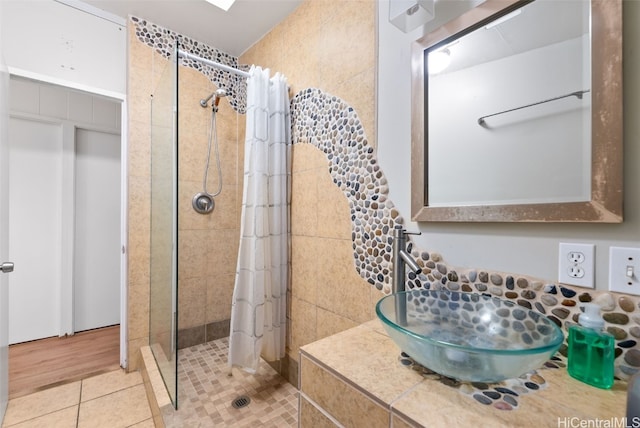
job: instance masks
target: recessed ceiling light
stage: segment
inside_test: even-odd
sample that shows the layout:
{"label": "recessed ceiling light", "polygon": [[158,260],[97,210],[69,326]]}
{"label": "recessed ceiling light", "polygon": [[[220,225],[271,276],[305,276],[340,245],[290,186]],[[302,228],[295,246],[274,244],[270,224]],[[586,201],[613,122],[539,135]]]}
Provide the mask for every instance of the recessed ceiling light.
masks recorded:
{"label": "recessed ceiling light", "polygon": [[205,0],[208,2],[221,9],[225,11],[228,11],[235,1],[236,0]]}
{"label": "recessed ceiling light", "polygon": [[451,61],[451,53],[449,49],[446,48],[435,51],[428,53],[428,70],[429,74],[435,74],[439,73],[445,69],[450,65]]}

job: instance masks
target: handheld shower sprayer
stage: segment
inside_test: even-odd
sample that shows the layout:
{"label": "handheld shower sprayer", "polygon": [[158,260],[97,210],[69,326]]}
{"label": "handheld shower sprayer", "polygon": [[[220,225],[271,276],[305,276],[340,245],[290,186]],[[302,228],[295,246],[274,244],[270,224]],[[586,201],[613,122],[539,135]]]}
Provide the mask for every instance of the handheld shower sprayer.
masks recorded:
{"label": "handheld shower sprayer", "polygon": [[227,91],[223,88],[219,88],[211,94],[206,98],[205,99],[201,99],[200,102],[201,107],[206,108],[208,105],[209,99],[210,101],[213,97],[212,107],[216,112],[221,98],[226,97],[227,95]]}
{"label": "handheld shower sprayer", "polygon": [[[196,194],[192,199],[192,205],[195,211],[201,214],[208,214],[212,212],[215,206],[214,197],[220,194],[222,190],[222,178],[220,166],[220,158],[218,146],[216,123],[216,114],[218,111],[218,106],[221,98],[226,97],[227,93],[225,89],[219,88],[206,98],[200,100],[201,107],[206,108],[209,102],[213,97],[211,116],[211,125],[209,131],[208,145],[206,162],[203,179],[203,191]],[[218,188],[216,192],[212,194],[207,191],[207,181],[212,145],[214,146],[216,163],[218,176]]]}

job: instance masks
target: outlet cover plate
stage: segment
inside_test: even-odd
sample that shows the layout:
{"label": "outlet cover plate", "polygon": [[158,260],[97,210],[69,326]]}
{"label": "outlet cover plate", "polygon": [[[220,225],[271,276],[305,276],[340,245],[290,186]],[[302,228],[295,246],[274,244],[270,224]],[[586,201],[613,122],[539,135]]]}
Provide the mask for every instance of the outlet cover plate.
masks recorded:
{"label": "outlet cover plate", "polygon": [[[558,257],[558,281],[561,283],[589,288],[594,288],[595,244],[567,243],[560,243]],[[582,276],[572,276],[572,272],[580,271]]]}
{"label": "outlet cover plate", "polygon": [[[609,289],[610,291],[636,295],[640,295],[640,248],[610,247],[609,272]],[[631,276],[627,276],[627,272],[630,267]]]}

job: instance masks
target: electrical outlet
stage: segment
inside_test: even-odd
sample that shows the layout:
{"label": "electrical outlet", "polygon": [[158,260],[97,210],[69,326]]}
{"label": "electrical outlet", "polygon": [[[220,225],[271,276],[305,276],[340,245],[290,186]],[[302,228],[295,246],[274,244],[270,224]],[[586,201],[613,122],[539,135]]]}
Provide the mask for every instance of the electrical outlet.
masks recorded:
{"label": "electrical outlet", "polygon": [[580,264],[584,262],[585,261],[585,257],[584,253],[577,251],[570,251],[567,256],[570,262],[576,264]]}
{"label": "electrical outlet", "polygon": [[585,270],[578,266],[570,266],[568,270],[568,275],[573,278],[583,278],[585,274]]}
{"label": "electrical outlet", "polygon": [[559,243],[559,250],[558,279],[561,283],[590,288],[594,288],[595,245],[591,244]]}
{"label": "electrical outlet", "polygon": [[640,248],[610,247],[609,275],[609,291],[640,295]]}

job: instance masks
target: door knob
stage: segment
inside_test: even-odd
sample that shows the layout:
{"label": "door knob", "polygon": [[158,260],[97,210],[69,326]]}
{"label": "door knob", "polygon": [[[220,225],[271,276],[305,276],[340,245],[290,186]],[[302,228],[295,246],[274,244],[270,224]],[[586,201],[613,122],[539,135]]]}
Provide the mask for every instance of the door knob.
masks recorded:
{"label": "door knob", "polygon": [[13,272],[14,268],[14,263],[10,262],[5,262],[0,265],[0,269],[2,273],[8,273]]}

